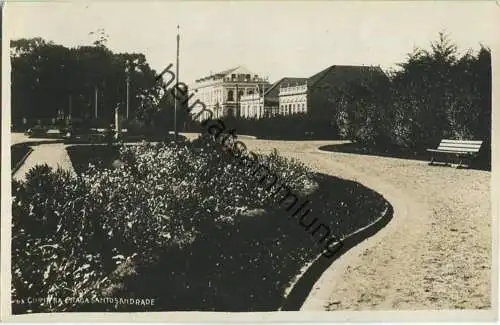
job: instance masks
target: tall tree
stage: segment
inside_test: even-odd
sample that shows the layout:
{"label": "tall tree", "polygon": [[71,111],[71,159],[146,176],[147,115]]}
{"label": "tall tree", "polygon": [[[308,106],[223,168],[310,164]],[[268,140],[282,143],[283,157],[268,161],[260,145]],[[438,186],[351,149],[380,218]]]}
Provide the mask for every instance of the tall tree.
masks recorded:
{"label": "tall tree", "polygon": [[132,117],[141,104],[141,100],[148,97],[159,98],[162,82],[157,80],[155,72],[148,64],[144,55],[139,53],[114,53],[106,47],[107,35],[102,31],[97,32],[98,37],[93,46],[81,46],[74,48],[69,48],[46,41],[40,38],[15,40],[11,42],[12,76],[12,114],[13,120],[16,124],[24,117],[31,119],[48,119],[56,117],[61,110],[68,116],[71,105],[72,116],[90,119],[95,117],[96,111],[96,100],[95,96],[97,91],[97,118],[104,123],[112,123],[116,105],[121,104],[124,108],[126,100],[126,67],[129,67],[130,93],[130,111]]}

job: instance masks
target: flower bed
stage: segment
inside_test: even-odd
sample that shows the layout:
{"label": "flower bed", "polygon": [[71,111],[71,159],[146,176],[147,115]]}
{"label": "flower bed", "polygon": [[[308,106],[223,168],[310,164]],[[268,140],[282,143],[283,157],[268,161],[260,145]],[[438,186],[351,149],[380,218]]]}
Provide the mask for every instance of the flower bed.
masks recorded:
{"label": "flower bed", "polygon": [[[136,297],[155,298],[156,305],[147,307],[142,306],[82,304],[71,302],[42,303],[35,306],[13,304],[15,314],[30,311],[181,310],[217,310],[234,311],[275,310],[279,308],[285,289],[304,266],[321,252],[308,232],[289,218],[287,214],[244,167],[220,147],[206,139],[191,142],[150,145],[121,146],[118,153],[114,147],[74,147],[68,151],[73,162],[94,161],[88,169],[79,164],[76,178],[62,171],[52,171],[46,166],[36,167],[27,176],[25,183],[13,183],[13,301],[27,297],[72,297],[93,299],[100,297]],[[309,196],[314,203],[312,210],[340,237],[370,222],[384,207],[384,200],[358,184],[320,175],[312,176],[304,165],[273,153],[260,159],[298,194],[314,182],[316,191]]]}

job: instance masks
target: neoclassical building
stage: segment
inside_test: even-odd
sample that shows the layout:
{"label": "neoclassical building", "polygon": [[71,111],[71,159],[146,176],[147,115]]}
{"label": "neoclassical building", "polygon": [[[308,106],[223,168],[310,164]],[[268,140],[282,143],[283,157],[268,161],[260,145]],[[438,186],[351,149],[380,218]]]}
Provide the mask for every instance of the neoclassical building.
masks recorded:
{"label": "neoclassical building", "polygon": [[[194,94],[189,101],[189,106],[198,100],[206,105],[206,109],[212,111],[214,118],[230,115],[237,117],[243,116],[248,116],[248,114],[260,114],[256,112],[250,113],[246,104],[247,101],[246,96],[250,96],[255,95],[269,87],[269,83],[267,79],[251,72],[244,67],[238,65],[238,67],[216,73],[200,79],[196,80],[192,88]],[[242,112],[242,107],[246,108]]]}

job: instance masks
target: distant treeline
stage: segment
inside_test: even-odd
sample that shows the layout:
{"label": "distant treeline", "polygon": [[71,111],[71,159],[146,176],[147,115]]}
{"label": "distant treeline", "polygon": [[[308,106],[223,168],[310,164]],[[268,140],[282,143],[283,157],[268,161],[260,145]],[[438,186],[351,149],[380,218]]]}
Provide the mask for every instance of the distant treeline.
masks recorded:
{"label": "distant treeline", "polygon": [[136,128],[159,129],[167,131],[173,127],[173,97],[170,91],[165,91],[165,84],[161,78],[157,79],[157,73],[149,66],[144,55],[139,53],[114,53],[105,46],[107,38],[102,35],[92,45],[69,48],[46,41],[41,38],[11,40],[12,84],[12,121],[15,126],[23,126],[23,119],[27,119],[29,125],[41,119],[42,123],[70,115],[75,118],[91,121],[102,127],[114,122],[115,107],[120,106],[122,116],[126,116],[126,102],[127,68],[129,72],[129,120]]}
{"label": "distant treeline", "polygon": [[479,139],[489,143],[491,138],[491,54],[489,49],[482,46],[478,52],[474,53],[470,50],[462,55],[458,55],[457,48],[441,32],[438,40],[432,43],[429,50],[417,49],[409,55],[406,62],[399,64],[401,69],[390,74],[391,82],[387,91],[369,83],[352,85],[341,90],[341,94],[335,106],[336,110],[332,118],[336,120],[340,135],[372,147],[387,147],[391,145],[401,148],[418,151],[437,145],[442,138],[465,139]]}

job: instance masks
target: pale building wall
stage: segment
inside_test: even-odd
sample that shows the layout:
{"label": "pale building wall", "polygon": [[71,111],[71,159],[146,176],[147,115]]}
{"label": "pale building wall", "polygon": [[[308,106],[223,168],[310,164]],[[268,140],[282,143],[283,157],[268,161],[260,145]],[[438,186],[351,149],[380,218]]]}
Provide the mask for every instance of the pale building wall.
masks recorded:
{"label": "pale building wall", "polygon": [[[242,74],[235,73],[233,78],[232,74],[198,82],[192,87],[194,94],[190,99],[188,103],[190,107],[198,100],[204,104],[207,110],[211,111],[214,118],[221,117],[226,114],[231,110],[237,115],[241,115],[244,110],[246,115],[256,114],[262,116],[261,109],[255,103],[249,106],[243,103],[241,99],[258,92],[258,88],[269,83],[262,78],[248,73]],[[192,110],[192,114],[196,114],[201,109],[201,105],[197,104]],[[199,116],[199,120],[206,117]]]}
{"label": "pale building wall", "polygon": [[280,88],[279,95],[279,115],[289,115],[301,113],[307,113],[308,109],[307,90],[308,92],[307,84],[302,85]]}
{"label": "pale building wall", "polygon": [[241,108],[241,117],[246,118],[262,118],[264,114],[263,99],[258,93],[254,93],[242,97],[240,102]]}

